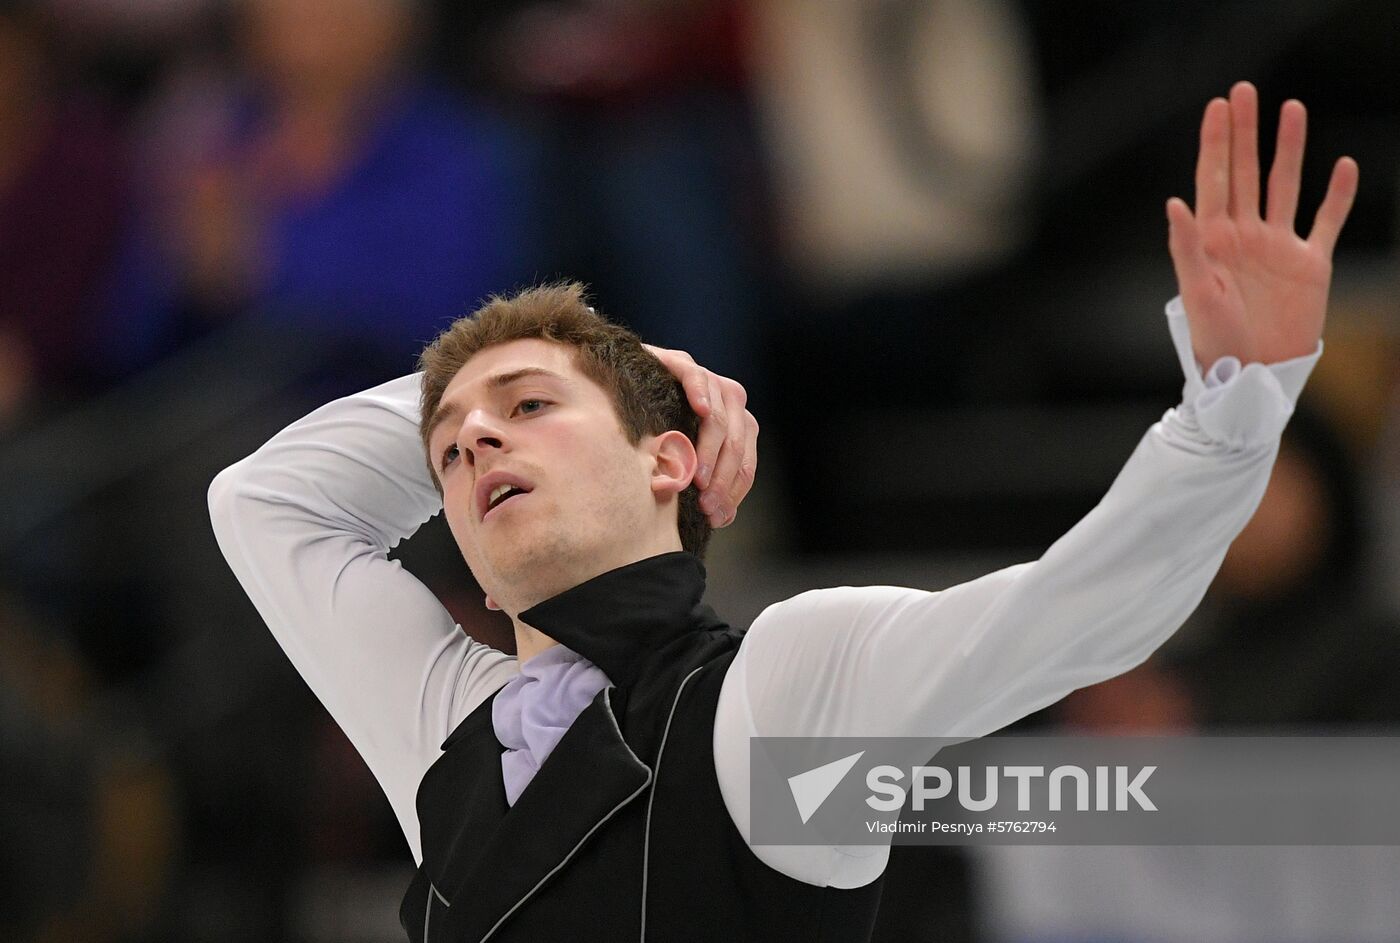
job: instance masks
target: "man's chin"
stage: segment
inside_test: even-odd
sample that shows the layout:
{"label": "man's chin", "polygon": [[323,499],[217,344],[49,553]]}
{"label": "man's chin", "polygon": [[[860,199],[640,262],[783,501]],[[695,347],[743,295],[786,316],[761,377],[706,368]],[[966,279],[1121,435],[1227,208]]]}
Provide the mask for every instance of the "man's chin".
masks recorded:
{"label": "man's chin", "polygon": [[485,555],[494,578],[488,591],[505,610],[514,615],[581,582],[581,562],[568,548],[555,543],[543,547],[537,543],[531,546],[521,545],[501,546]]}

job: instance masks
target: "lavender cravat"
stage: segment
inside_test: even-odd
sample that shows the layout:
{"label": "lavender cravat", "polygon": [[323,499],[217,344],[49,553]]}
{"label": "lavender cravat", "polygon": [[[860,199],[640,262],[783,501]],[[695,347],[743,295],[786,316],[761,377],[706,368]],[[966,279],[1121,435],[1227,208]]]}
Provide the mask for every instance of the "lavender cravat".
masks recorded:
{"label": "lavender cravat", "polygon": [[509,681],[497,694],[492,706],[493,725],[498,741],[507,748],[501,759],[507,802],[512,806],[576,718],[601,690],[611,684],[604,672],[579,654],[561,645],[555,645],[521,663],[519,675]]}

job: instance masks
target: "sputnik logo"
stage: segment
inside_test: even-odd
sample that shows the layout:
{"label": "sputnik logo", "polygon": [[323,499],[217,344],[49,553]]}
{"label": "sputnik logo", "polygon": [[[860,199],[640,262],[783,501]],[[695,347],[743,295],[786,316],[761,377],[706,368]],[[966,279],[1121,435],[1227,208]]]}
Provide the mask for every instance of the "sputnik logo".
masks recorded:
{"label": "sputnik logo", "polygon": [[803,824],[807,823],[864,754],[864,750],[788,778],[788,783]]}

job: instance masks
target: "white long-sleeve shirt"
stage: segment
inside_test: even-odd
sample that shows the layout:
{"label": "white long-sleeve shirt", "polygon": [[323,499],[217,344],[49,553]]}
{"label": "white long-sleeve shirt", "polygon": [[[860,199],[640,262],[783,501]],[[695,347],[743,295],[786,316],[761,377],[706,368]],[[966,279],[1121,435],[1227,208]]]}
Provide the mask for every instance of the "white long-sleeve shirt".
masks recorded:
{"label": "white long-sleeve shirt", "polygon": [[[1149,429],[1100,504],[1035,562],[1016,565],[939,592],[885,586],[819,589],[773,604],[754,620],[723,682],[714,724],[714,756],[723,799],[740,833],[749,837],[749,737],[754,736],[974,737],[989,733],[1079,688],[1118,675],[1144,660],[1197,606],[1230,544],[1262,497],[1285,423],[1321,351],[1267,367],[1223,357],[1202,377],[1179,298],[1167,306],[1168,325],[1186,378],[1182,403]],[[215,533],[227,560],[288,657],[354,744],[387,794],[417,862],[422,853],[414,800],[421,780],[454,726],[518,672],[516,658],[468,638],[428,589],[387,553],[442,508],[428,474],[418,433],[420,378],[414,374],[333,402],[289,426],[214,480],[209,497]],[[887,846],[752,846],[760,860],[789,876],[818,886],[857,887],[877,878],[889,860]]]}

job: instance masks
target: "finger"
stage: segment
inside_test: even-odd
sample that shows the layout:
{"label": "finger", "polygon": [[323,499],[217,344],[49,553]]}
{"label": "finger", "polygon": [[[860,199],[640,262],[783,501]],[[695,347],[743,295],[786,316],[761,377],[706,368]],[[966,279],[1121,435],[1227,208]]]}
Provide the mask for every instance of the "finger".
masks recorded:
{"label": "finger", "polygon": [[727,385],[724,396],[724,410],[731,420],[707,493],[713,495],[707,512],[713,512],[712,518],[721,521],[714,526],[722,526],[732,520],[739,503],[751,487],[752,481],[742,479],[741,470],[750,463],[748,433],[749,422],[752,418],[744,408],[741,400],[742,388],[736,383],[731,386]]}
{"label": "finger", "polygon": [[1322,250],[1327,257],[1331,256],[1340,233],[1354,202],[1359,182],[1359,167],[1351,157],[1343,157],[1335,164],[1326,195],[1316,215],[1308,241]]}
{"label": "finger", "polygon": [[1202,121],[1200,146],[1196,175],[1196,217],[1204,219],[1223,215],[1227,212],[1229,199],[1230,106],[1224,99],[1216,98],[1207,105]]}
{"label": "finger", "polygon": [[738,381],[725,377],[718,377],[718,381],[727,401],[731,401],[734,407],[742,408],[747,406],[747,391]]}
{"label": "finger", "polygon": [[1230,109],[1230,214],[1237,219],[1259,219],[1259,184],[1257,92],[1254,86],[1247,82],[1239,82],[1232,88],[1229,101]]}
{"label": "finger", "polygon": [[701,507],[708,514],[713,510],[716,498],[710,494],[713,472],[720,457],[725,440],[730,433],[729,426],[732,418],[724,403],[716,378],[708,371],[703,371],[705,375],[706,397],[710,404],[708,414],[702,418],[696,443],[698,468],[694,479],[696,486],[702,491]]}
{"label": "finger", "polygon": [[1267,222],[1272,225],[1283,226],[1293,230],[1298,201],[1306,131],[1306,110],[1300,101],[1290,99],[1282,106],[1274,161],[1269,176],[1267,210]]}
{"label": "finger", "polygon": [[1169,248],[1181,293],[1184,297],[1198,287],[1205,284],[1209,276],[1209,269],[1196,222],[1185,202],[1173,196],[1167,203],[1167,214],[1169,222]]}
{"label": "finger", "polygon": [[690,355],[683,351],[661,348],[646,344],[641,345],[660,360],[667,370],[681,382],[686,394],[687,401],[695,413],[704,419],[710,410],[708,371],[700,367]]}
{"label": "finger", "polygon": [[730,493],[733,507],[737,515],[737,508],[747,496],[755,481],[758,458],[757,440],[759,432],[759,425],[752,413],[745,411],[745,439],[743,459],[731,485]]}

